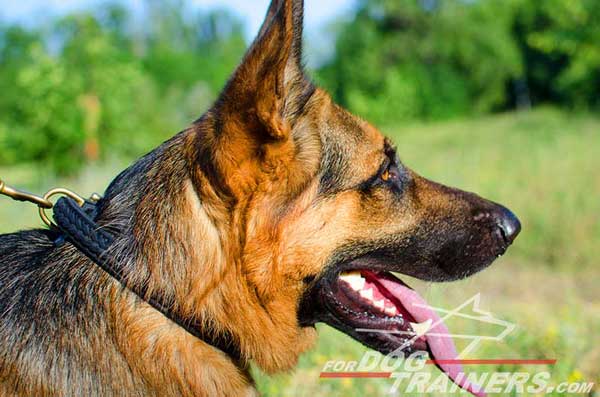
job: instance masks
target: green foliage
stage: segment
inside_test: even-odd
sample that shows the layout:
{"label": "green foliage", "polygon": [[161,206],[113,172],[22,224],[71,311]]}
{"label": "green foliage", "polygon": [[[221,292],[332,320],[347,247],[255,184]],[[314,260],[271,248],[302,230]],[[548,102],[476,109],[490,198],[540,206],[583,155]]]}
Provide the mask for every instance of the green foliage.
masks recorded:
{"label": "green foliage", "polygon": [[600,107],[600,24],[600,2],[593,0],[551,0],[534,2],[526,0],[520,0],[515,23],[518,42],[523,50],[523,56],[528,66],[525,76],[530,85],[533,97],[539,101],[547,101],[582,109]]}
{"label": "green foliage", "polygon": [[34,162],[46,164],[59,173],[75,172],[83,163],[98,161],[114,154],[129,157],[139,156],[173,134],[175,129],[189,123],[206,109],[237,62],[245,46],[239,23],[226,13],[196,14],[190,19],[184,17],[185,9],[172,2],[152,1],[149,8],[149,19],[140,34],[131,34],[137,28],[125,9],[114,6],[100,12],[69,15],[53,22],[48,29],[26,30],[19,27],[10,27],[0,31],[0,87],[4,95],[0,99],[0,164],[13,164],[19,162]]}
{"label": "green foliage", "polygon": [[[25,162],[42,164],[61,174],[75,171],[81,164],[101,161],[112,155],[131,157],[141,155],[196,118],[209,106],[240,59],[245,47],[241,23],[224,10],[198,14],[186,0],[146,0],[142,17],[116,5],[48,20],[44,26],[0,26],[0,166]],[[377,124],[392,124],[408,120],[436,120],[546,103],[582,110],[599,109],[600,101],[600,2],[593,0],[476,0],[359,0],[352,20],[340,24],[333,58],[317,70],[317,80],[333,93],[338,102]]]}
{"label": "green foliage", "polygon": [[47,162],[58,172],[66,172],[79,166],[86,160],[97,160],[102,152],[111,150],[112,146],[121,146],[124,154],[138,153],[144,146],[139,144],[154,131],[142,129],[152,121],[152,111],[157,105],[152,80],[143,70],[139,61],[122,55],[111,39],[110,35],[104,33],[96,20],[88,15],[64,18],[57,26],[57,33],[61,34],[64,44],[59,57],[51,55],[40,40],[29,44],[25,50],[29,61],[14,70],[14,86],[16,93],[3,110],[3,119],[10,133],[5,137],[5,160]]}
{"label": "green foliage", "polygon": [[356,17],[340,31],[335,58],[321,72],[320,76],[325,85],[332,89],[338,100],[371,120],[391,123],[408,119],[441,119],[469,112],[487,112],[500,106],[506,101],[505,82],[518,76],[522,69],[517,46],[511,38],[511,9],[498,2],[467,2],[455,0],[425,2],[414,0],[403,2],[391,0],[361,1]]}
{"label": "green foliage", "polygon": [[411,119],[432,120],[470,114],[477,114],[542,103],[552,103],[580,109],[596,109],[600,103],[600,24],[600,2],[593,0],[509,0],[505,1],[483,0],[475,1],[453,0],[362,0],[353,19],[340,27],[334,58],[320,70],[319,77],[322,83],[332,90],[337,100],[369,119],[379,123],[393,123]]}

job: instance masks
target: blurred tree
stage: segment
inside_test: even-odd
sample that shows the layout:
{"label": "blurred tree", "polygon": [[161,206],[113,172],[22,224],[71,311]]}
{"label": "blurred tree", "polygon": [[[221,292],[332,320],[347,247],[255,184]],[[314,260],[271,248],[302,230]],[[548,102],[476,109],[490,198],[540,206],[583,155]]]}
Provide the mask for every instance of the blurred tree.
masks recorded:
{"label": "blurred tree", "polygon": [[[0,165],[31,161],[48,165],[62,173],[76,170],[80,164],[113,156],[138,156],[199,116],[210,104],[241,57],[245,47],[241,22],[225,11],[196,12],[187,0],[145,0],[142,13],[132,16],[127,8],[113,5],[48,21],[48,26],[23,27],[0,25]],[[411,0],[358,0],[356,13],[349,22],[340,24],[333,58],[317,71],[317,78],[344,105],[376,123],[393,123],[410,119],[433,120],[547,102],[580,109],[600,108],[600,3],[596,0]]]}
{"label": "blurred tree", "polygon": [[246,46],[243,36],[243,25],[226,11],[212,11],[206,14],[187,13],[186,3],[182,0],[170,1],[148,0],[149,20],[146,33],[144,62],[147,69],[152,73],[163,89],[177,85],[188,88],[199,81],[205,82],[214,92],[218,92],[226,79],[237,64]]}
{"label": "blurred tree", "polygon": [[598,108],[600,104],[600,4],[597,0],[550,0],[542,1],[520,0],[518,4],[515,20],[515,37],[521,48],[526,67],[524,77],[534,102],[555,103],[581,109]]}
{"label": "blurred tree", "polygon": [[72,14],[54,21],[48,29],[37,28],[29,30],[19,27],[8,27],[0,30],[0,88],[4,94],[0,98],[0,165],[21,162],[37,162],[50,165],[59,173],[75,172],[84,162],[96,161],[111,155],[134,157],[150,149],[174,133],[173,129],[190,122],[207,108],[242,54],[244,47],[241,24],[225,12],[202,14],[187,11],[182,2],[148,0],[148,18],[141,27],[136,25],[126,9],[118,6],[103,7],[101,11]]}
{"label": "blurred tree", "polygon": [[[153,119],[157,96],[154,92],[153,82],[144,72],[141,62],[133,58],[123,45],[115,40],[115,35],[103,26],[92,15],[82,14],[69,16],[57,22],[48,33],[53,42],[42,41],[39,35],[37,40],[28,42],[20,58],[29,60],[15,67],[7,65],[13,73],[14,81],[3,80],[3,84],[12,85],[14,94],[4,106],[4,122],[9,126],[9,133],[5,138],[8,156],[21,161],[36,161],[50,163],[59,173],[74,170],[83,162],[97,160],[103,152],[107,152],[118,145],[121,153],[130,155],[148,147],[143,143],[154,131],[145,128]],[[7,41],[8,49],[14,53],[15,40]],[[56,54],[49,50],[51,43]]]}
{"label": "blurred tree", "polygon": [[394,122],[407,119],[439,119],[472,112],[486,112],[505,104],[505,81],[520,75],[522,67],[518,49],[512,37],[512,8],[503,3],[491,1],[433,0],[414,0],[399,2],[392,0],[361,0],[356,15],[352,21],[342,28],[338,39],[335,58],[321,70],[320,77],[324,84],[332,89],[339,101],[365,116],[379,122]]}

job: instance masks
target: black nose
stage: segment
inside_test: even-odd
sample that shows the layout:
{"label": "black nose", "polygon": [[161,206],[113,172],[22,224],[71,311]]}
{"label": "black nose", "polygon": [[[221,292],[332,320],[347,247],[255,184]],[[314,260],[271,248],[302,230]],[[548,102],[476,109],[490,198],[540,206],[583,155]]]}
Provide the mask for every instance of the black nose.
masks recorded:
{"label": "black nose", "polygon": [[521,224],[518,218],[509,209],[502,207],[498,210],[493,213],[496,223],[500,229],[503,237],[507,244],[511,244],[517,237],[521,230]]}

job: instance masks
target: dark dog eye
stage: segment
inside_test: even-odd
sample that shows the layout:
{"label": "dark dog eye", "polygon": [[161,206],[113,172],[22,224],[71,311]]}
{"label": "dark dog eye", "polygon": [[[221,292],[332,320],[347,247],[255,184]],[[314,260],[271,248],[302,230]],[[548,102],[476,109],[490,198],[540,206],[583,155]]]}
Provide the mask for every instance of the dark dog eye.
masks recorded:
{"label": "dark dog eye", "polygon": [[396,192],[401,192],[406,178],[403,174],[403,169],[398,160],[391,158],[387,158],[381,165],[380,169],[367,180],[359,185],[359,189],[365,191],[369,191],[370,189],[383,187],[392,189]]}
{"label": "dark dog eye", "polygon": [[380,178],[383,182],[394,184],[397,184],[401,182],[400,173],[400,171],[398,167],[395,163],[390,163],[388,167],[381,173]]}

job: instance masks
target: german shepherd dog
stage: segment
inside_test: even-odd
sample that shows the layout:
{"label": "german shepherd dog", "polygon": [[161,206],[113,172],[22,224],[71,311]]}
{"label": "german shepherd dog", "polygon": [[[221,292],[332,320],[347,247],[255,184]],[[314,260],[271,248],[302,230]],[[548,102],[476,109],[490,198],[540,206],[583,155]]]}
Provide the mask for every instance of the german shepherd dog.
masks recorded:
{"label": "german shepherd dog", "polygon": [[[423,179],[400,162],[394,146],[376,128],[335,104],[327,93],[315,86],[304,73],[301,60],[303,0],[273,0],[257,37],[212,108],[197,121],[125,170],[113,181],[98,204],[96,223],[117,236],[108,253],[125,266],[129,285],[140,285],[165,299],[172,311],[216,335],[225,335],[240,354],[237,358],[193,335],[111,277],[70,243],[55,245],[55,230],[33,230],[0,236],[0,396],[249,396],[258,394],[249,371],[251,361],[268,374],[291,369],[316,340],[315,323],[327,323],[376,351],[390,354],[407,343],[406,332],[418,336],[402,352],[427,351],[437,358],[452,358],[453,348],[418,329],[436,317],[430,310],[411,307],[423,300],[390,272],[430,281],[458,280],[479,271],[505,252],[520,231],[519,221],[508,209],[474,195]],[[453,379],[457,369],[440,366]]]}

